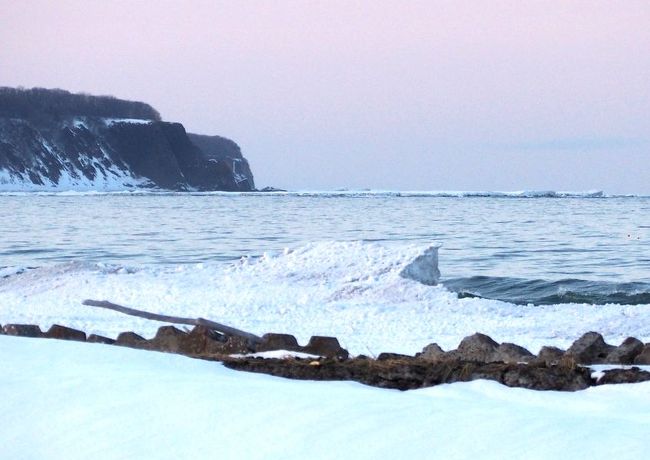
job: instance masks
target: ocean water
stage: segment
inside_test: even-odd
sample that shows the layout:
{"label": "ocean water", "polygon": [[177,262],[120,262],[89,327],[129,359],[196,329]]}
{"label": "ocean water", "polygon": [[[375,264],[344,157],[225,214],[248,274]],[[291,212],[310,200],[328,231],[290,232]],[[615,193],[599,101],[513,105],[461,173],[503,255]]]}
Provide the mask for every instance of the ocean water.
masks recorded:
{"label": "ocean water", "polygon": [[[338,192],[272,194],[104,193],[0,194],[3,222],[0,228],[0,322],[65,323],[108,336],[129,328],[149,335],[160,325],[80,305],[84,298],[102,299],[162,313],[207,317],[261,334],[269,331],[294,333],[303,341],[313,334],[337,335],[353,352],[397,351],[413,352],[434,341],[451,348],[465,335],[478,331],[535,348],[545,344],[565,346],[586,330],[598,330],[614,341],[633,335],[650,340],[650,197],[607,197],[601,194],[491,194]],[[432,245],[439,245],[440,285],[428,286],[398,276],[403,267]]]}

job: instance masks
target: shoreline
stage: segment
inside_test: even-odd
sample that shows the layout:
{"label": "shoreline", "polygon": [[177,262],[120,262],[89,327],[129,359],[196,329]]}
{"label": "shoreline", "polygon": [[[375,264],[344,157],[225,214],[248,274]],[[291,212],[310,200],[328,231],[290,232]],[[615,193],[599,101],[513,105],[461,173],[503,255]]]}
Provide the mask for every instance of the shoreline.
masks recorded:
{"label": "shoreline", "polygon": [[[147,339],[130,331],[121,332],[115,339],[92,334],[56,324],[44,333],[38,325],[6,324],[0,328],[0,334],[19,337],[40,338],[96,343],[177,354],[191,358],[221,362],[230,369],[266,374],[300,380],[353,381],[376,387],[406,390],[430,387],[445,383],[464,382],[482,379],[496,381],[506,386],[540,390],[575,391],[601,385],[650,381],[650,371],[636,367],[650,365],[650,345],[631,337],[618,346],[607,344],[599,333],[588,332],[574,342],[567,351],[554,347],[543,347],[538,355],[534,355],[524,348],[512,343],[499,344],[486,335],[478,333],[464,338],[455,350],[444,351],[435,342],[426,346],[414,356],[384,352],[375,357],[350,356],[335,337],[312,336],[307,346],[300,346],[294,336],[287,334],[266,333],[259,342],[240,335],[225,334],[200,324],[188,332],[172,326],[161,326],[153,338]],[[593,365],[622,366],[618,368],[594,370]]]}

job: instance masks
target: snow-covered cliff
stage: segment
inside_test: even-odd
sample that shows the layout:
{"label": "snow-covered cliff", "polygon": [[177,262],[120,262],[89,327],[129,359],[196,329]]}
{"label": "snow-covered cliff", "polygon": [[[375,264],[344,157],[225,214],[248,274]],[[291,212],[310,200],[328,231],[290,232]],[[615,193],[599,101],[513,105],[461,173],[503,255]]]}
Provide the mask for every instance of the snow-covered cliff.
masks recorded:
{"label": "snow-covered cliff", "polygon": [[248,163],[234,142],[217,136],[210,137],[188,134],[180,123],[161,122],[156,111],[146,104],[120,100],[112,98],[72,94],[61,90],[20,90],[0,87],[0,191],[37,190],[126,190],[136,188],[155,188],[173,190],[201,190],[247,191],[254,190],[254,181]]}

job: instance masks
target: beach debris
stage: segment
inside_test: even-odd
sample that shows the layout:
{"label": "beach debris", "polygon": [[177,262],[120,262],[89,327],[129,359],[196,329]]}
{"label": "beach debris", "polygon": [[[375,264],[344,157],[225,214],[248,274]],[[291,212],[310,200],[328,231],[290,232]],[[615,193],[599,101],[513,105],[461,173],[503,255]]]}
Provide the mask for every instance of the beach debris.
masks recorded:
{"label": "beach debris", "polygon": [[228,335],[240,336],[247,339],[256,344],[260,343],[263,340],[257,335],[209,320],[202,318],[184,318],[148,312],[116,304],[106,300],[97,300],[87,299],[82,302],[83,305],[109,309],[125,314],[168,323],[183,324],[198,326],[204,326]]}

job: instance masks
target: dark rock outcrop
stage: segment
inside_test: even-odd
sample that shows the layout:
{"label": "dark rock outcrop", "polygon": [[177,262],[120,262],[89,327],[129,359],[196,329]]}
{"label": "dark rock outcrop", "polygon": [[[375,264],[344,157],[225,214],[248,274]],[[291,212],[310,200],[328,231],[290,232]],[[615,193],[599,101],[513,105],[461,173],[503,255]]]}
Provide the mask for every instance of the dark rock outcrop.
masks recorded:
{"label": "dark rock outcrop", "polygon": [[335,357],[343,359],[348,358],[349,354],[347,350],[343,349],[340,345],[338,339],[334,337],[312,336],[307,346],[303,347],[302,351],[308,353],[325,357]]}
{"label": "dark rock outcrop", "polygon": [[581,364],[598,364],[605,363],[609,354],[616,348],[606,343],[605,342],[601,334],[594,332],[587,332],[572,344],[570,348],[566,351],[566,355],[571,357]]}
{"label": "dark rock outcrop", "polygon": [[[196,358],[221,361],[230,368],[296,379],[321,380],[351,380],[378,387],[404,390],[428,387],[444,383],[463,382],[481,379],[492,380],[507,386],[541,390],[576,391],[595,385],[644,382],[650,380],[650,372],[637,368],[604,370],[597,380],[591,377],[591,370],[578,360],[606,359],[616,365],[632,359],[639,364],[650,364],[650,344],[642,345],[636,338],[628,338],[618,347],[607,345],[599,334],[589,332],[576,341],[567,352],[554,347],[543,347],[537,358],[524,348],[511,343],[499,344],[486,335],[478,333],[464,338],[456,350],[445,352],[435,343],[429,345],[415,356],[392,353],[381,353],[376,360],[363,356],[351,358],[335,337],[313,336],[306,347],[301,347],[293,335],[271,333],[264,335],[261,342],[240,336],[226,335],[204,326],[196,326],[189,333],[172,326],[162,326],[150,341],[132,332],[122,332],[115,340],[91,334],[86,341],[112,344],[148,350],[176,353]],[[44,335],[37,325],[9,324],[1,328],[2,334],[84,341],[85,332],[54,324]],[[322,356],[316,359],[287,358],[281,359],[265,359],[248,356],[252,352],[278,349],[304,352]]]}
{"label": "dark rock outcrop", "polygon": [[439,361],[445,358],[446,352],[436,343],[431,343],[423,348],[422,352],[416,355],[418,358],[431,361]]}
{"label": "dark rock outcrop", "polygon": [[487,335],[479,333],[474,334],[464,338],[459,345],[457,349],[447,353],[447,358],[452,359],[465,361],[486,362],[490,362],[499,346],[499,344]]}
{"label": "dark rock outcrop", "polygon": [[634,367],[630,369],[617,369],[605,370],[602,377],[599,378],[596,383],[597,385],[610,384],[635,383],[650,381],[650,372],[644,371],[637,367]]}
{"label": "dark rock outcrop", "polygon": [[235,190],[254,190],[255,187],[253,179],[253,175],[248,162],[243,156],[240,148],[236,143],[229,139],[219,136],[210,136],[188,133],[188,136],[191,142],[200,149],[203,155],[211,164],[214,170],[218,172],[221,176],[231,178],[234,183],[223,184],[223,187],[229,187]]}
{"label": "dark rock outcrop", "polygon": [[557,347],[549,346],[543,346],[537,356],[536,360],[544,363],[548,365],[557,364],[561,360],[565,353],[565,351]]}
{"label": "dark rock outcrop", "polygon": [[148,348],[146,339],[143,337],[133,332],[123,332],[118,335],[114,345],[124,346],[134,348]]}
{"label": "dark rock outcrop", "polygon": [[247,354],[255,351],[254,345],[244,338],[235,336],[226,336],[204,326],[195,326],[185,338],[181,342],[179,353],[205,358],[217,357],[230,354]]}
{"label": "dark rock outcrop", "polygon": [[512,343],[502,343],[497,348],[491,357],[491,361],[510,363],[518,363],[531,361],[534,357],[534,356],[528,349]]}
{"label": "dark rock outcrop", "polygon": [[641,353],[636,356],[634,360],[634,364],[643,365],[650,365],[650,344],[645,344]]}
{"label": "dark rock outcrop", "polygon": [[55,324],[50,327],[50,329],[43,335],[47,338],[78,341],[86,341],[86,336],[85,332],[67,327]]}
{"label": "dark rock outcrop", "polygon": [[267,333],[262,336],[262,342],[256,346],[256,352],[260,352],[276,350],[301,351],[301,348],[296,339],[295,336],[287,334],[271,333]]}
{"label": "dark rock outcrop", "polygon": [[[180,123],[162,122],[157,112],[146,104],[115,99],[73,94],[58,90],[18,90],[10,88],[0,88],[0,173],[1,187],[15,189],[39,187],[46,189],[94,188],[111,190],[138,187],[153,187],[172,190],[205,190],[254,191],[253,175],[237,144],[224,138],[188,134]],[[43,109],[43,101],[53,101],[51,108]]]}
{"label": "dark rock outcrop", "polygon": [[2,329],[4,334],[14,336],[30,337],[34,338],[39,337],[43,337],[43,334],[39,326],[35,325],[17,324],[6,324]]}
{"label": "dark rock outcrop", "polygon": [[409,359],[414,358],[411,356],[397,353],[387,352],[381,352],[377,357],[377,361],[383,361],[401,359]]}
{"label": "dark rock outcrop", "polygon": [[623,341],[621,345],[612,350],[608,355],[605,361],[606,363],[615,364],[632,364],[637,356],[643,351],[644,345],[641,341],[633,337],[629,337]]}
{"label": "dark rock outcrop", "polygon": [[446,361],[434,363],[416,358],[383,360],[355,359],[344,360],[326,359],[315,361],[295,359],[288,360],[246,358],[244,359],[227,359],[224,363],[228,368],[268,374],[295,379],[310,380],[351,380],[378,387],[404,390],[422,388],[440,384],[481,379],[493,380],[508,386],[541,390],[574,391],[584,389],[591,385],[590,371],[586,368],[566,368],[558,366],[547,367],[543,365],[469,362],[465,361]]}
{"label": "dark rock outcrop", "polygon": [[86,341],[90,343],[99,343],[106,344],[110,345],[115,344],[116,340],[99,335],[93,334],[88,335],[88,336]]}
{"label": "dark rock outcrop", "polygon": [[151,349],[159,351],[178,353],[181,349],[185,340],[187,339],[188,335],[186,332],[180,330],[173,326],[164,326],[159,328],[154,338],[148,341]]}

